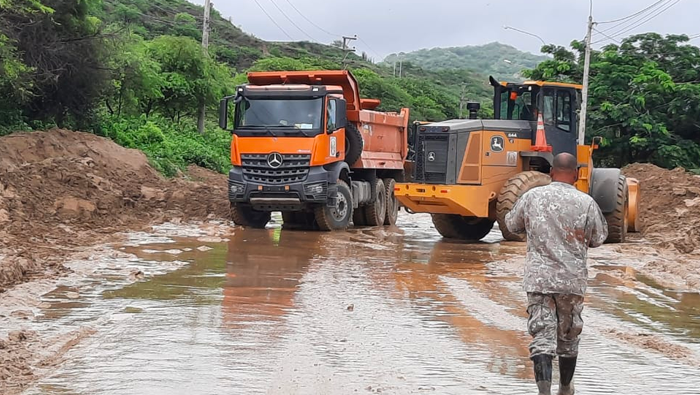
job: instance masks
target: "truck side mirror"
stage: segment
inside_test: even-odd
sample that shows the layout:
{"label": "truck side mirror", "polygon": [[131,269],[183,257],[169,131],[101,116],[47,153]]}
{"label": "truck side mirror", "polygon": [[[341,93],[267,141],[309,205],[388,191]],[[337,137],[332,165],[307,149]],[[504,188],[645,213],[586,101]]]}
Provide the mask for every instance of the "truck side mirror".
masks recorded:
{"label": "truck side mirror", "polygon": [[339,129],[347,127],[347,105],[345,100],[338,99],[336,102],[336,130]]}
{"label": "truck side mirror", "polygon": [[228,120],[228,105],[229,99],[225,98],[220,101],[219,118],[219,127],[224,130],[227,130]]}

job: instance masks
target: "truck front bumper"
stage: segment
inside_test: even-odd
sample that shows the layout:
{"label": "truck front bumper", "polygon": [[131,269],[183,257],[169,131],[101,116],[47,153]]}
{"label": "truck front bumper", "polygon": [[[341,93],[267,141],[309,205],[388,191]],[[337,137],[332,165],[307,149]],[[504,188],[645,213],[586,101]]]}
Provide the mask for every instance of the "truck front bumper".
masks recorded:
{"label": "truck front bumper", "polygon": [[228,195],[230,203],[250,205],[253,209],[261,211],[301,211],[313,205],[328,204],[334,198],[337,191],[337,185],[329,183],[329,172],[322,167],[311,167],[307,177],[302,181],[287,183],[259,183],[246,180],[241,167],[233,167],[229,173]]}

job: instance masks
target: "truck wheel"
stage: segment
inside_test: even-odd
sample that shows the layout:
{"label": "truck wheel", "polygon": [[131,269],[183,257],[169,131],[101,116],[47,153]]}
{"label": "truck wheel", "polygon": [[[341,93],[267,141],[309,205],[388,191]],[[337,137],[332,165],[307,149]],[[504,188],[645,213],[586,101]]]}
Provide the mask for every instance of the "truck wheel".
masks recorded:
{"label": "truck wheel", "polygon": [[384,183],[386,188],[386,215],[384,221],[384,225],[392,226],[396,224],[398,216],[399,203],[395,196],[395,179],[384,179]]}
{"label": "truck wheel", "polygon": [[628,227],[628,188],[626,178],[625,176],[620,176],[618,182],[615,210],[605,216],[608,226],[608,236],[606,243],[625,243]]}
{"label": "truck wheel", "polygon": [[364,142],[362,136],[360,132],[354,124],[349,123],[345,129],[345,160],[349,165],[353,165],[361,156],[363,149]]}
{"label": "truck wheel", "polygon": [[352,194],[350,189],[344,181],[339,180],[337,184],[338,191],[336,198],[336,203],[335,207],[330,207],[323,205],[316,208],[315,213],[316,221],[320,229],[324,231],[341,230],[347,229],[353,216],[353,211]]}
{"label": "truck wheel", "polygon": [[373,202],[365,207],[366,220],[368,226],[380,226],[384,224],[387,206],[387,200],[386,189],[384,183],[380,178],[375,181],[375,189],[376,191]]}
{"label": "truck wheel", "polygon": [[367,226],[366,213],[366,206],[361,206],[353,210],[353,223],[355,227],[362,227]]}
{"label": "truck wheel", "polygon": [[519,198],[526,192],[536,187],[547,185],[551,183],[551,178],[546,174],[535,171],[527,171],[518,174],[507,181],[503,186],[498,197],[496,208],[496,215],[500,230],[505,240],[510,241],[525,241],[527,236],[523,233],[513,233],[508,230],[505,224],[505,217],[512,209]]}
{"label": "truck wheel", "polygon": [[252,208],[243,206],[238,206],[232,203],[231,202],[230,211],[232,220],[237,225],[259,229],[264,229],[271,218],[271,213],[253,210]]}
{"label": "truck wheel", "polygon": [[432,220],[435,227],[444,238],[471,241],[476,241],[480,240],[489,234],[495,222],[486,218],[470,217],[465,217],[453,214],[432,214]]}

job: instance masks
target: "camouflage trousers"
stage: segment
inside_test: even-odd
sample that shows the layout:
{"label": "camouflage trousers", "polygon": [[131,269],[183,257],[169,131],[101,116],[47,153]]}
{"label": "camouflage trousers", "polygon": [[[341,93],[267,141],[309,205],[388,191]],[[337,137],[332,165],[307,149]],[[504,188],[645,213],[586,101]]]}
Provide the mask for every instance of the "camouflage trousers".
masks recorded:
{"label": "camouflage trousers", "polygon": [[550,294],[528,293],[528,306],[527,311],[529,315],[528,324],[528,330],[533,339],[530,348],[531,357],[539,355],[547,355],[565,357],[576,357],[578,353],[578,348],[583,325],[582,314],[584,297],[570,294]]}

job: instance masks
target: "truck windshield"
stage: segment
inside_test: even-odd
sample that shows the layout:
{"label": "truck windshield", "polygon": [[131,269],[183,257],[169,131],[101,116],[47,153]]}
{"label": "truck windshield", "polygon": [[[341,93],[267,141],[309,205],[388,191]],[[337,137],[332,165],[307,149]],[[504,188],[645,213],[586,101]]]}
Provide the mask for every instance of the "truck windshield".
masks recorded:
{"label": "truck windshield", "polygon": [[291,128],[302,130],[320,130],[322,122],[322,110],[323,98],[315,99],[245,99],[237,106],[238,116],[238,127],[263,128],[272,128],[276,127]]}

